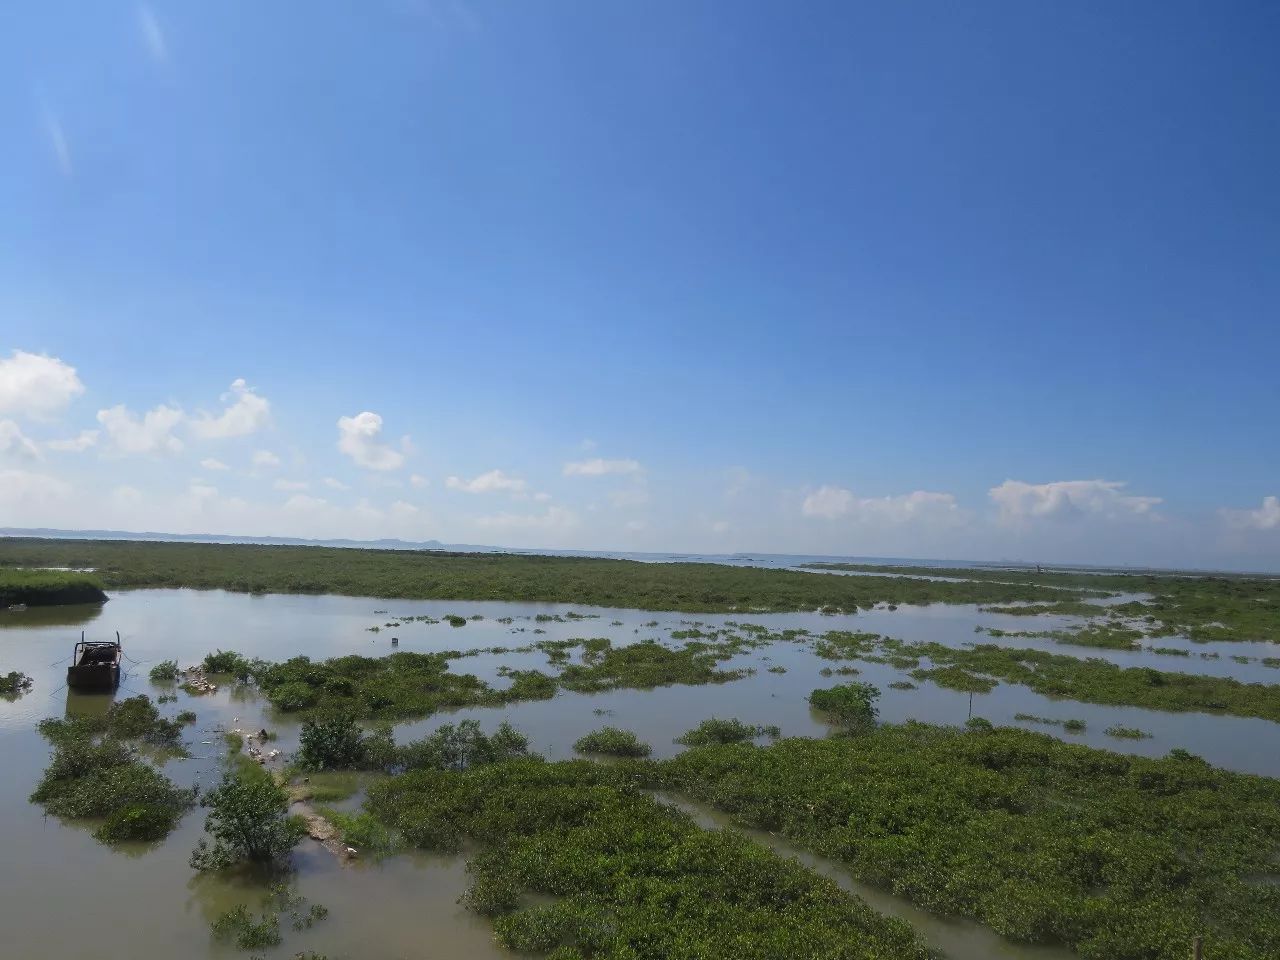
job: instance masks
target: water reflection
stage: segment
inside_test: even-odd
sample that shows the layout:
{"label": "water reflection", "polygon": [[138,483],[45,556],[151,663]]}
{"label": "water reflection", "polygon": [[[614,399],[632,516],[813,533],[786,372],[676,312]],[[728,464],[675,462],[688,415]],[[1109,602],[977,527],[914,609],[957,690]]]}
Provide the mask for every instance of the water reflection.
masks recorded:
{"label": "water reflection", "polygon": [[11,629],[26,629],[59,626],[82,626],[100,618],[104,609],[105,603],[95,603],[58,606],[38,606],[19,609],[0,609],[0,630]]}

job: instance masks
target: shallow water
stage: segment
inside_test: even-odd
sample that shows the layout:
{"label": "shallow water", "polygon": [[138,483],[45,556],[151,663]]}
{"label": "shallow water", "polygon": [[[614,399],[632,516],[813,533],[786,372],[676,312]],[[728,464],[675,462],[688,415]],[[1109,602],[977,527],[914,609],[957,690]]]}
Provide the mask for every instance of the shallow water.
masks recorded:
{"label": "shallow water", "polygon": [[[146,679],[149,666],[165,658],[186,666],[218,647],[278,661],[303,652],[317,659],[348,653],[383,655],[394,649],[426,652],[606,635],[619,644],[652,637],[670,643],[670,632],[699,622],[709,629],[733,620],[780,629],[864,629],[912,641],[997,642],[1162,669],[1234,676],[1252,682],[1280,683],[1280,670],[1230,661],[1231,655],[1271,656],[1276,649],[1259,644],[1195,644],[1163,638],[1158,646],[1187,646],[1190,658],[1075,647],[1030,638],[995,639],[973,631],[978,624],[1009,630],[1045,630],[1077,625],[1073,618],[985,614],[970,606],[905,606],[838,617],[817,614],[693,615],[534,604],[399,601],[327,596],[254,596],[216,591],[150,590],[119,592],[104,606],[0,612],[0,671],[21,670],[35,678],[33,691],[0,705],[0,748],[7,774],[0,783],[0,812],[7,827],[5,895],[0,899],[0,928],[6,931],[6,955],[27,958],[79,957],[90,943],[96,958],[246,957],[209,941],[208,922],[239,901],[256,909],[260,891],[224,879],[194,878],[186,860],[203,827],[199,809],[155,849],[111,849],[94,841],[88,829],[46,818],[27,799],[48,759],[48,746],[34,728],[41,718],[106,708],[111,698],[70,694],[64,687],[65,661],[82,629],[90,640],[122,635],[129,668],[120,695],[163,692]],[[572,742],[603,723],[635,730],[661,758],[679,752],[672,739],[711,716],[780,725],[785,735],[822,736],[828,728],[806,703],[810,690],[842,680],[819,675],[822,668],[842,665],[816,658],[803,642],[779,642],[737,655],[726,667],[754,666],[755,675],[726,684],[585,695],[571,693],[502,709],[466,709],[398,726],[397,739],[412,739],[445,722],[473,716],[488,730],[506,718],[530,738],[532,748],[554,759],[572,756]],[[299,893],[330,908],[330,918],[302,934],[285,929],[285,945],[267,955],[288,956],[305,949],[364,960],[510,956],[493,945],[489,924],[456,905],[467,879],[462,858],[403,855],[380,862],[341,863],[307,840],[297,856]],[[1012,684],[975,697],[926,684],[905,692],[887,686],[906,675],[886,665],[854,661],[863,678],[882,688],[881,718],[962,724],[971,712],[998,724],[1014,723],[1014,713],[1086,720],[1087,731],[1063,739],[1151,756],[1180,746],[1230,769],[1280,776],[1280,725],[1266,721],[1054,701]],[[214,695],[180,698],[162,709],[169,715],[188,708],[199,714],[187,737],[193,756],[164,768],[179,785],[211,784],[219,775],[223,729],[272,729],[286,753],[296,746],[299,723],[277,714],[251,688],[223,687]],[[880,909],[906,917],[957,960],[997,957],[1048,960],[1050,953],[1006,943],[979,926],[927,915],[887,894],[853,887]],[[501,685],[500,666],[547,666],[544,653],[469,656],[451,667]],[[411,615],[483,615],[462,628],[408,621],[373,634],[367,629]],[[1156,735],[1145,741],[1116,741],[1102,733],[1112,723],[1141,728]],[[536,623],[532,616],[572,610],[600,615],[590,620]],[[839,867],[805,860],[840,880]],[[68,910],[69,903],[93,903],[92,911]],[[1219,660],[1201,660],[1200,652],[1219,652]]]}

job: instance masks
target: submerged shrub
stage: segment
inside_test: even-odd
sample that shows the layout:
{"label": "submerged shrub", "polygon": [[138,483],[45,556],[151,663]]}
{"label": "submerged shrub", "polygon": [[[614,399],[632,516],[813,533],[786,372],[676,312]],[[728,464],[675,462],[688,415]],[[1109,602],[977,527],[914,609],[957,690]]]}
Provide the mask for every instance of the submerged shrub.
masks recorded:
{"label": "submerged shrub", "polygon": [[256,921],[250,914],[246,906],[242,904],[222,914],[211,923],[211,933],[216,940],[233,943],[238,948],[244,950],[265,948],[277,946],[282,942],[277,915],[265,913]]}
{"label": "submerged shrub", "polygon": [[161,684],[175,682],[180,674],[176,660],[164,660],[152,667],[149,673],[149,677],[152,683]]}
{"label": "submerged shrub", "polygon": [[24,673],[17,671],[12,671],[6,674],[0,675],[0,695],[14,695],[24,691],[32,685],[32,679]]}
{"label": "submerged shrub", "polygon": [[157,840],[168,834],[195,801],[195,791],[179,789],[152,765],[134,756],[129,743],[137,741],[173,748],[181,725],[161,718],[146,696],[139,696],[114,704],[105,716],[70,720],[50,719],[40,722],[39,731],[55,745],[52,758],[30,799],[52,815],[67,818],[106,818],[93,835],[104,844],[127,840]]}
{"label": "submerged shrub", "polygon": [[809,702],[813,708],[830,715],[846,726],[873,725],[879,713],[874,701],[880,697],[880,691],[874,685],[862,682],[852,682],[827,689],[816,689],[809,695]]}
{"label": "submerged shrub", "polygon": [[765,735],[776,737],[780,735],[780,729],[776,726],[753,726],[736,719],[727,719],[709,718],[673,741],[677,743],[692,747],[740,742],[749,740]]}
{"label": "submerged shrub", "polygon": [[651,747],[639,740],[635,733],[612,727],[604,727],[585,735],[574,743],[574,749],[579,752],[609,755],[623,757],[644,757],[650,755]]}
{"label": "submerged shrub", "polygon": [[207,654],[204,659],[202,665],[203,670],[207,673],[230,674],[241,680],[248,680],[250,672],[250,663],[245,657],[233,651],[224,651],[220,649],[215,652]]}

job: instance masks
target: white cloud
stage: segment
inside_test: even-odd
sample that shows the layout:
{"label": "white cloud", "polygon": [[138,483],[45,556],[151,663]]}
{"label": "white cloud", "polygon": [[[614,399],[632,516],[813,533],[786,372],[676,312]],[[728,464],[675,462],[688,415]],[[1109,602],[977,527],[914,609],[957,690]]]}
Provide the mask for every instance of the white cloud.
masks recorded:
{"label": "white cloud", "polygon": [[563,474],[567,476],[631,475],[639,473],[642,469],[640,463],[631,459],[624,459],[608,460],[600,458],[595,458],[564,463]]}
{"label": "white cloud", "polygon": [[139,28],[148,51],[155,60],[162,62],[167,59],[168,53],[166,40],[160,24],[149,6],[143,4],[138,7],[137,13]]}
{"label": "white cloud", "polygon": [[418,507],[402,500],[397,500],[392,503],[390,510],[393,516],[404,518],[415,516],[421,512]]}
{"label": "white cloud", "polygon": [[629,532],[639,532],[645,530],[647,526],[646,522],[641,520],[631,520],[624,524],[624,529]]}
{"label": "white cloud", "polygon": [[424,488],[429,485],[429,479],[423,476],[415,473],[410,476],[409,480],[411,485],[416,488]]}
{"label": "white cloud", "polygon": [[282,478],[275,481],[273,485],[274,489],[281,491],[299,491],[308,490],[309,484],[304,481],[291,481]]}
{"label": "white cloud", "polygon": [[537,492],[532,495],[532,499],[537,502],[548,502],[552,499],[552,495],[546,492]]}
{"label": "white cloud", "polygon": [[477,525],[488,530],[561,530],[575,527],[578,521],[575,514],[565,508],[553,506],[540,514],[519,514],[505,513],[475,518]]}
{"label": "white cloud", "polygon": [[322,498],[315,497],[304,494],[295,494],[284,503],[285,510],[304,512],[314,511],[324,507],[327,501]]}
{"label": "white cloud", "polygon": [[332,477],[325,477],[322,482],[328,487],[335,490],[343,491],[351,489],[348,485]]}
{"label": "white cloud", "polygon": [[30,461],[38,461],[43,458],[37,445],[23,434],[17,423],[11,420],[0,420],[0,456]]}
{"label": "white cloud", "polygon": [[46,111],[44,121],[46,131],[55,159],[62,174],[67,177],[73,176],[74,170],[69,144],[59,118],[51,111]]}
{"label": "white cloud", "polygon": [[270,403],[258,394],[241,378],[232,382],[228,391],[219,398],[228,405],[221,414],[215,416],[202,412],[190,421],[191,430],[198,436],[207,439],[216,439],[243,436],[253,433],[265,426],[270,420]]}
{"label": "white cloud", "polygon": [[503,491],[509,491],[513,493],[519,493],[524,491],[527,483],[522,478],[511,476],[498,469],[494,469],[478,476],[468,481],[452,475],[446,479],[446,488],[476,494]]}
{"label": "white cloud", "polygon": [[728,532],[731,528],[731,524],[726,520],[716,520],[710,522],[708,525],[710,530],[715,533],[720,534]]}
{"label": "white cloud", "polygon": [[989,496],[998,508],[1000,520],[1006,523],[1018,523],[1037,518],[1059,518],[1088,515],[1114,519],[1137,516],[1156,517],[1152,509],[1164,501],[1157,497],[1124,494],[1125,482],[1096,479],[1032,484],[1010,479],[989,490]]}
{"label": "white cloud", "polygon": [[854,509],[857,500],[852,492],[846,489],[828,485],[824,485],[805,497],[801,508],[803,515],[810,517],[819,517],[829,519],[835,519],[846,515]]}
{"label": "white cloud", "polygon": [[74,368],[57,358],[15,350],[9,358],[0,360],[0,414],[23,415],[42,418],[54,415],[62,410],[74,399],[84,393],[85,389]]}
{"label": "white cloud", "polygon": [[833,520],[847,518],[862,522],[903,523],[920,520],[957,522],[962,519],[955,497],[951,494],[926,491],[914,491],[908,494],[871,498],[860,498],[848,489],[825,484],[806,496],[801,506],[803,516]]}
{"label": "white cloud", "polygon": [[[354,417],[341,417],[337,422],[339,434],[338,449],[349,457],[359,466],[373,470],[391,470],[399,468],[404,463],[404,455],[381,440],[383,420],[380,415],[366,411]],[[402,439],[402,448],[409,445],[408,437]]]}
{"label": "white cloud", "polygon": [[173,429],[185,418],[181,410],[163,405],[157,407],[138,418],[122,405],[98,411],[97,420],[105,429],[113,451],[120,454],[145,454],[162,453],[175,454],[182,451],[184,443],[172,434]]}
{"label": "white cloud", "polygon": [[83,430],[75,437],[64,439],[47,441],[45,445],[48,449],[60,452],[82,452],[96,445],[100,432],[96,430]]}
{"label": "white cloud", "polygon": [[1280,529],[1280,498],[1271,495],[1264,497],[1260,508],[1251,510],[1226,510],[1222,511],[1224,517],[1231,526],[1244,529],[1267,530]]}
{"label": "white cloud", "polygon": [[200,466],[206,470],[215,471],[225,471],[229,470],[228,465],[215,458],[206,458],[200,461]]}
{"label": "white cloud", "polygon": [[252,458],[252,462],[255,467],[266,469],[273,469],[279,467],[281,463],[280,457],[270,450],[262,449],[255,452]]}

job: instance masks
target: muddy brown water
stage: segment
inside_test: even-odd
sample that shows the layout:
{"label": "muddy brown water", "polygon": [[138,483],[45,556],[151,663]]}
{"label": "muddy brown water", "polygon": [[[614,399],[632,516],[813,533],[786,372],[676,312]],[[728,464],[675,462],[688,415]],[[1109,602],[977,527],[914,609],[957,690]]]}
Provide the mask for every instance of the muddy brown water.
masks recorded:
{"label": "muddy brown water", "polygon": [[[33,690],[13,700],[0,700],[0,820],[5,826],[0,918],[5,956],[34,960],[87,956],[125,960],[249,957],[210,940],[209,920],[240,902],[256,910],[263,891],[249,881],[194,876],[186,860],[203,828],[198,808],[161,844],[109,848],[93,840],[89,826],[49,819],[27,800],[48,758],[48,745],[34,729],[41,718],[107,709],[110,697],[75,695],[64,688],[66,659],[82,629],[88,639],[123,638],[128,670],[119,695],[163,693],[146,679],[150,665],[167,658],[187,666],[218,647],[278,661],[302,653],[318,659],[349,653],[383,655],[395,649],[425,652],[606,635],[619,645],[699,623],[712,628],[728,620],[785,628],[870,630],[911,641],[998,642],[1140,665],[1280,684],[1280,670],[1233,662],[1231,655],[1273,656],[1276,649],[1262,644],[1193,644],[1174,638],[1157,643],[1192,650],[1189,659],[1126,651],[1086,650],[1023,637],[997,641],[973,631],[978,624],[1009,630],[1054,629],[1078,622],[1067,618],[983,614],[972,606],[899,607],[843,616],[808,614],[689,615],[615,609],[488,602],[421,602],[326,596],[254,596],[216,591],[144,590],[116,593],[105,606],[0,612],[0,671],[20,670],[35,678]],[[361,960],[511,957],[493,943],[490,924],[456,904],[467,882],[464,858],[420,855],[342,862],[308,840],[296,852],[296,892],[329,908],[330,918],[301,933],[282,925],[284,946],[257,954],[287,958],[304,949]],[[805,702],[811,689],[840,681],[818,674],[827,665],[800,644],[781,642],[742,654],[727,666],[755,666],[757,674],[728,684],[585,695],[562,693],[553,699],[505,708],[461,710],[397,726],[401,741],[469,716],[490,730],[505,718],[529,736],[532,748],[553,759],[572,756],[572,743],[585,732],[606,723],[634,730],[663,757],[680,751],[673,738],[713,715],[781,726],[784,735],[823,736],[828,728]],[[1182,746],[1227,769],[1280,776],[1280,724],[1232,717],[1170,713],[1051,700],[1016,685],[973,697],[972,713],[998,724],[1014,724],[1016,712],[1087,721],[1087,733],[1063,739],[1147,756]],[[277,714],[248,687],[223,686],[214,695],[191,697],[180,691],[166,714],[191,708],[199,718],[186,737],[193,758],[168,762],[164,771],[180,785],[210,785],[218,779],[224,729],[272,729],[286,754],[297,746],[298,722]],[[853,883],[841,869],[761,834],[758,839],[824,873],[883,912],[904,917],[953,960],[1062,960],[1062,951],[1011,944],[977,924],[933,916],[892,895]],[[905,675],[888,666],[858,662],[861,678],[882,688],[881,718],[959,724],[969,717],[970,697],[926,683],[905,692],[887,686]],[[454,662],[454,668],[502,685],[500,666],[546,666],[545,655],[481,655]],[[406,616],[483,615],[461,628],[412,622],[371,634],[367,628]],[[1113,723],[1153,732],[1150,741],[1115,741],[1101,732]],[[529,617],[573,611],[600,614],[592,620],[536,623]],[[715,812],[685,804],[709,828],[725,823]],[[1200,652],[1219,652],[1218,660],[1200,660]]]}

